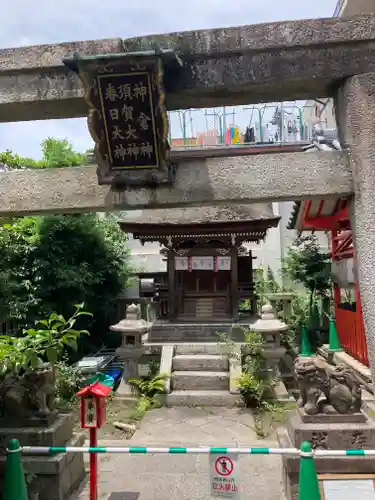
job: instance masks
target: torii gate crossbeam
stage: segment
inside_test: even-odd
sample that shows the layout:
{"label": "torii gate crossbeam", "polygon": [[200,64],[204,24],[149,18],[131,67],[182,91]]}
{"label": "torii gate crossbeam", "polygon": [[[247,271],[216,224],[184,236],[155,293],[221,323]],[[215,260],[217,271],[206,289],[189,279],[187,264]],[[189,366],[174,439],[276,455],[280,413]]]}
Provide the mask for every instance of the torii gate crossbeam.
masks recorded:
{"label": "torii gate crossbeam", "polygon": [[123,40],[119,38],[7,49],[0,50],[0,122],[82,117],[87,115],[87,107],[83,99],[83,87],[76,75],[67,71],[62,61],[77,52],[83,55],[96,54],[111,54],[147,50],[157,45],[163,49],[173,49],[185,63],[180,73],[169,80],[173,82],[167,89],[167,109],[172,110],[194,107],[208,107],[324,97],[333,95],[337,82],[353,75],[375,71],[375,14],[366,14],[347,19],[318,19],[280,22],[220,29],[202,30],[142,37]]}

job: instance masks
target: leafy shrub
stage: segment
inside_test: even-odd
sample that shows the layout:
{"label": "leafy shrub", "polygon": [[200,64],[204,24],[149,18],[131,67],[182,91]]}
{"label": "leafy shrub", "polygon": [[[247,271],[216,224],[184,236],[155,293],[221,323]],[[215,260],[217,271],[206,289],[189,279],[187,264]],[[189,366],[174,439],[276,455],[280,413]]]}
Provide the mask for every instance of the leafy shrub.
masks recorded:
{"label": "leafy shrub", "polygon": [[283,260],[283,267],[282,271],[284,276],[294,282],[303,286],[309,292],[310,298],[310,309],[312,307],[316,296],[324,297],[330,294],[331,290],[331,285],[330,254],[322,252],[318,241],[315,235],[312,234],[307,236],[301,237],[296,239],[293,246],[289,248],[286,256]]}
{"label": "leafy shrub", "polygon": [[93,214],[50,216],[39,218],[15,219],[12,223],[0,226],[0,250],[2,257],[0,264],[0,309],[1,319],[14,325],[14,331],[8,332],[18,334],[35,323],[35,319],[48,315],[52,310],[68,318],[73,312],[73,304],[84,302],[89,310],[95,311],[95,316],[89,320],[80,318],[79,326],[83,329],[90,329],[92,337],[86,350],[92,350],[92,342],[100,346],[109,326],[116,317],[116,297],[126,284],[130,271],[127,263],[128,251],[125,245],[126,237],[122,232],[114,218],[100,219]]}
{"label": "leafy shrub", "polygon": [[[126,236],[119,227],[115,215],[100,218],[93,214],[61,215],[41,217],[14,218],[7,224],[0,225],[0,320],[1,332],[19,335],[23,329],[31,327],[37,318],[48,316],[52,310],[68,318],[73,312],[73,304],[85,302],[89,310],[95,311],[95,317],[90,321],[80,321],[80,328],[89,328],[93,335],[88,346],[81,346],[87,351],[93,350],[92,342],[101,346],[103,337],[107,332],[116,312],[116,297],[126,284],[129,271],[127,263],[128,252],[125,246]],[[20,156],[8,150],[0,153],[0,162],[13,169],[74,167],[86,165],[88,152],[78,153],[66,139],[60,140],[48,137],[41,144],[41,160],[36,160]]]}
{"label": "leafy shrub", "polygon": [[129,384],[133,386],[136,390],[139,396],[147,397],[151,399],[156,395],[164,392],[164,382],[167,376],[163,374],[160,374],[151,379],[145,378],[134,379],[134,378],[129,379]]}
{"label": "leafy shrub", "polygon": [[266,294],[274,293],[280,291],[280,287],[274,277],[272,272],[269,266],[266,273],[263,268],[259,268],[254,271],[254,279],[255,289],[257,294],[259,298],[259,308],[268,302],[266,298]]}
{"label": "leafy shrub", "polygon": [[64,356],[61,361],[58,361],[55,365],[55,371],[56,403],[57,407],[62,408],[72,403],[75,398],[76,392],[78,391],[85,379],[80,369],[69,364],[69,360],[67,356]]}
{"label": "leafy shrub", "polygon": [[[264,343],[262,334],[247,329],[244,333],[244,344],[242,347],[241,359],[242,373],[237,382],[240,392],[242,398],[246,407],[256,408],[267,407],[268,401],[272,396],[274,388],[279,381],[278,374],[269,370],[267,366],[267,360],[263,353]],[[225,333],[219,335],[223,347],[229,356],[236,358],[234,350],[234,344]]]}
{"label": "leafy shrub", "polygon": [[163,374],[160,374],[152,378],[143,377],[138,379],[133,378],[128,381],[130,385],[134,387],[139,397],[132,419],[137,421],[141,419],[148,410],[153,406],[158,404],[156,396],[164,392],[164,382],[167,376]]}
{"label": "leafy shrub", "polygon": [[22,337],[0,336],[0,377],[10,372],[22,373],[28,370],[33,370],[46,361],[54,365],[61,359],[66,348],[77,350],[77,341],[81,335],[89,335],[88,330],[81,330],[73,329],[78,318],[82,316],[88,316],[92,314],[82,310],[83,304],[75,305],[76,310],[72,317],[67,320],[61,315],[53,313],[46,319],[37,321],[36,328],[30,328],[24,331]]}
{"label": "leafy shrub", "polygon": [[39,241],[35,255],[39,265],[39,273],[40,285],[38,289],[38,296],[48,310],[60,310],[62,314],[69,314],[72,301],[85,302],[89,310],[95,311],[94,326],[105,327],[107,316],[111,316],[115,310],[116,298],[126,283],[128,269],[126,265],[126,259],[128,255],[125,245],[125,238],[117,223],[111,220],[98,219],[94,214],[84,214],[77,216],[70,216],[62,215],[46,217],[40,220],[38,225]]}

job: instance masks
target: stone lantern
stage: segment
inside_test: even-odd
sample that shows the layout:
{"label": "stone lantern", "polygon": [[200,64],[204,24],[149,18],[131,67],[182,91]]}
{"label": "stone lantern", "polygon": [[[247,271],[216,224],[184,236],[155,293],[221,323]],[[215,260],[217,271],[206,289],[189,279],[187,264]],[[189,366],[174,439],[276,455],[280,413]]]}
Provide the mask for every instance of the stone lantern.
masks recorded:
{"label": "stone lantern", "polygon": [[276,368],[281,358],[285,355],[286,349],[281,346],[280,337],[280,333],[288,329],[288,325],[281,321],[277,318],[271,305],[267,304],[261,307],[261,318],[256,321],[255,323],[250,326],[251,330],[262,334],[264,341],[264,354],[269,361],[270,365]]}
{"label": "stone lantern", "polygon": [[128,383],[129,378],[139,378],[139,373],[138,368],[140,359],[145,352],[145,348],[142,343],[142,336],[150,330],[151,324],[140,318],[140,311],[138,305],[132,304],[127,307],[126,314],[126,318],[115,325],[110,326],[110,330],[122,333],[122,345],[116,350],[116,354],[123,359],[124,365],[124,370],[122,380],[118,390],[118,394],[132,394],[133,390]]}
{"label": "stone lantern", "polygon": [[291,317],[292,311],[292,301],[296,293],[290,292],[275,292],[273,293],[266,294],[266,298],[268,299],[272,307],[275,309],[278,302],[281,302],[284,315],[284,317],[287,321]]}

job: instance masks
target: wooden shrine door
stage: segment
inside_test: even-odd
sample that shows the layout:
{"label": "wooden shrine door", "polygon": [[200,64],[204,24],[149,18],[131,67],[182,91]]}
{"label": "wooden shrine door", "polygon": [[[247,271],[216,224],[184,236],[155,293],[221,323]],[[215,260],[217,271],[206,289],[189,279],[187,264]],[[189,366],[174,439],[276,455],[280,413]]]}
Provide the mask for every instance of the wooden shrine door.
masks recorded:
{"label": "wooden shrine door", "polygon": [[[212,321],[230,318],[230,282],[231,276],[230,265],[226,265],[230,268],[225,270],[225,262],[222,270],[217,264],[218,260],[213,256],[197,256],[189,259],[181,264],[177,263],[176,268],[176,289],[178,296],[178,318],[187,321]],[[185,269],[178,269],[184,265]]]}

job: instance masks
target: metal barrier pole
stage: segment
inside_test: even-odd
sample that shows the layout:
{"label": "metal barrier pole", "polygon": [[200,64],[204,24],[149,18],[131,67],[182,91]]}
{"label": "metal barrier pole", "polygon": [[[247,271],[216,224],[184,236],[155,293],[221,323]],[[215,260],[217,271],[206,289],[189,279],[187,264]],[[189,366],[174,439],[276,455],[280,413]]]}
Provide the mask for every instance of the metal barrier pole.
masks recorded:
{"label": "metal barrier pole", "polygon": [[[22,454],[45,454],[74,453],[121,454],[220,454],[251,455],[266,455],[293,456],[298,457],[302,454],[311,453],[295,448],[269,448],[251,447],[247,448],[207,447],[160,447],[156,448],[148,447],[60,447],[46,447],[24,446],[20,448]],[[355,456],[360,457],[371,456],[375,456],[375,450],[352,449],[350,450],[314,450],[312,453],[314,457],[336,457]]]}
{"label": "metal barrier pole", "polygon": [[135,447],[71,447],[43,447],[25,446],[20,450],[26,454],[47,454],[70,453],[111,454],[135,454],[139,455],[146,454],[207,454],[205,455],[214,454],[214,455],[221,454],[252,455],[279,455],[300,456],[300,451],[295,448],[287,448],[283,449],[277,448],[237,448],[215,447],[199,447],[193,448],[173,447],[169,448]]}
{"label": "metal barrier pole", "polygon": [[[90,455],[90,500],[98,500],[98,453],[92,452]],[[95,448],[98,446],[97,437],[97,428],[90,428],[90,448]]]}
{"label": "metal barrier pole", "polygon": [[[375,450],[352,449],[348,450],[312,450],[310,442],[302,442],[300,450],[293,448],[271,448],[251,447],[247,448],[207,447],[108,447],[93,446],[87,447],[45,447],[25,446],[20,448],[17,440],[11,440],[7,450],[8,454],[5,473],[5,500],[28,500],[24,475],[20,458],[20,452],[27,454],[48,454],[52,455],[62,453],[90,453],[90,500],[97,500],[98,483],[97,454],[124,454],[141,455],[150,454],[155,455],[159,454],[178,455],[194,454],[205,455],[271,455],[300,457],[299,493],[298,500],[321,500],[319,485],[314,459],[318,457],[358,457],[375,456]],[[94,439],[90,439],[90,443],[97,444],[97,435]]]}

